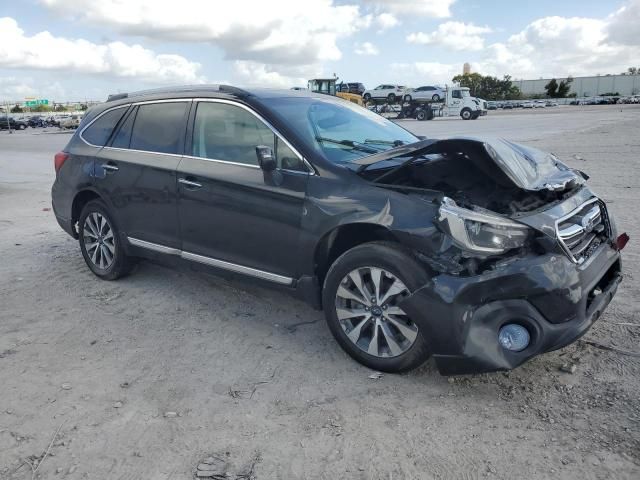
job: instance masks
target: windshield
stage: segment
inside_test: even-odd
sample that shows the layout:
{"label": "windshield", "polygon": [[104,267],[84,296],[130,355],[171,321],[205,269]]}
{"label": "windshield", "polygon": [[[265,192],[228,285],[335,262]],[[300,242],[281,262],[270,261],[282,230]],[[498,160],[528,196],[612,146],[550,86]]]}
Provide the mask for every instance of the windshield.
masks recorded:
{"label": "windshield", "polygon": [[470,91],[468,90],[461,90],[461,96],[464,97],[470,97]]}
{"label": "windshield", "polygon": [[298,97],[264,99],[266,104],[302,138],[327,160],[339,164],[348,163],[358,158],[380,152],[400,145],[413,143],[419,140],[416,136],[388,120],[356,104],[331,98]]}

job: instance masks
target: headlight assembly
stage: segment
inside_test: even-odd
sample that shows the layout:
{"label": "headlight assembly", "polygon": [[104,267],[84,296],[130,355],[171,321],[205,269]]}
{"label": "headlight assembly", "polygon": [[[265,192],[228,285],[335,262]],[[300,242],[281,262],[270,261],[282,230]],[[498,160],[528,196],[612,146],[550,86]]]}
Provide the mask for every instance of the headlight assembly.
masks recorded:
{"label": "headlight assembly", "polygon": [[471,252],[488,255],[503,253],[511,249],[522,247],[532,231],[527,226],[490,212],[481,212],[469,210],[458,206],[452,199],[445,197],[439,209],[439,221],[446,233],[450,235],[457,246]]}

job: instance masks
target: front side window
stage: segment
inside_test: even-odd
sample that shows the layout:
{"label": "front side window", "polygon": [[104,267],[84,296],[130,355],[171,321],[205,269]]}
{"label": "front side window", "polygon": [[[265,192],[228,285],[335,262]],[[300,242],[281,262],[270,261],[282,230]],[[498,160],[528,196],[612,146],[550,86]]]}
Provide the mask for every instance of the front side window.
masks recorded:
{"label": "front side window", "polygon": [[185,115],[188,104],[187,102],[165,102],[139,105],[131,137],[130,148],[136,150],[172,154],[178,154],[180,147],[180,139],[184,137]]}
{"label": "front side window", "polygon": [[275,150],[274,140],[275,136],[272,130],[251,113],[240,107],[223,103],[209,102],[202,102],[198,104],[195,118],[192,148],[193,156],[251,165],[258,165],[256,153],[256,146],[263,145]]}
{"label": "front side window", "polygon": [[126,106],[108,111],[98,118],[82,132],[82,138],[89,143],[96,146],[104,146],[110,137],[113,130],[122,116],[127,111]]}

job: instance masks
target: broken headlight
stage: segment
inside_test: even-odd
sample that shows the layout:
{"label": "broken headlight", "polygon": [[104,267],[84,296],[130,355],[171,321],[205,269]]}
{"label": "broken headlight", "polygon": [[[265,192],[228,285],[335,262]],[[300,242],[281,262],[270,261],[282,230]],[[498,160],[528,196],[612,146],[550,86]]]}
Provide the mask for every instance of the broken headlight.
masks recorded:
{"label": "broken headlight", "polygon": [[522,247],[531,233],[529,227],[488,211],[479,211],[469,210],[458,206],[452,199],[445,197],[439,209],[439,221],[446,233],[450,235],[456,245],[465,250],[482,254],[499,254],[511,249]]}

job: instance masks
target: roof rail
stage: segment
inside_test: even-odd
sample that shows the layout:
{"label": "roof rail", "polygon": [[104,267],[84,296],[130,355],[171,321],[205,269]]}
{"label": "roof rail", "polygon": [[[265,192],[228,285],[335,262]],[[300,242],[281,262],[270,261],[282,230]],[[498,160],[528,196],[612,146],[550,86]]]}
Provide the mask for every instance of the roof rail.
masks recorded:
{"label": "roof rail", "polygon": [[127,98],[151,95],[157,94],[170,93],[193,91],[217,91],[239,96],[246,96],[250,95],[250,92],[237,87],[219,84],[201,85],[188,85],[173,87],[165,87],[154,89],[143,90],[129,93],[124,93],[110,94],[107,99],[107,102]]}

